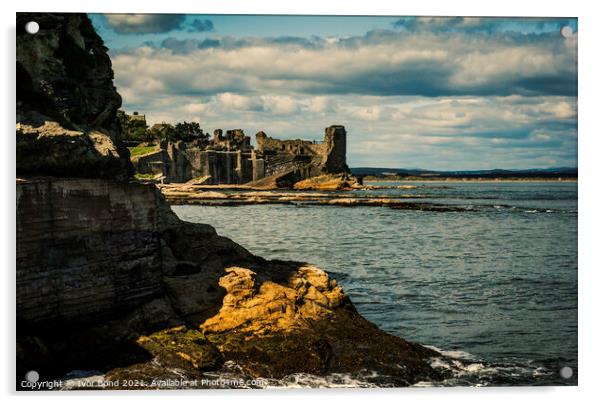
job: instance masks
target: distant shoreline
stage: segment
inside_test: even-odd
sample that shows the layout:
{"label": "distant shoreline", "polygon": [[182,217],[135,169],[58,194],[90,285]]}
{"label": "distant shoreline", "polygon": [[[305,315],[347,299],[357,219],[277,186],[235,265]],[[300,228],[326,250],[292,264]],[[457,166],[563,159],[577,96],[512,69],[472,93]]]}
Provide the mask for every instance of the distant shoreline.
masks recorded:
{"label": "distant shoreline", "polygon": [[417,177],[395,178],[368,178],[364,177],[363,181],[364,183],[373,182],[478,182],[485,183],[508,182],[578,182],[578,178],[500,178],[471,178],[463,177],[459,178],[447,177],[425,178]]}

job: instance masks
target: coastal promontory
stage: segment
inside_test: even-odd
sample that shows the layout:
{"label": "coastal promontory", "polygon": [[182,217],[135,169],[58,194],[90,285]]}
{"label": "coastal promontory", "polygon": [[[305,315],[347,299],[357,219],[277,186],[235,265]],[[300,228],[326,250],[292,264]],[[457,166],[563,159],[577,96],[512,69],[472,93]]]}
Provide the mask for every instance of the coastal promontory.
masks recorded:
{"label": "coastal promontory", "polygon": [[[340,286],[325,271],[305,262],[271,261],[258,257],[233,241],[217,234],[210,225],[189,223],[178,219],[155,184],[136,181],[127,149],[122,143],[116,114],[122,100],[114,86],[112,66],[106,48],[85,14],[35,14],[41,30],[35,36],[23,32],[23,24],[34,17],[22,12],[17,19],[17,178],[16,182],[17,377],[32,369],[39,372],[41,380],[61,379],[71,371],[94,371],[108,380],[202,379],[206,373],[234,364],[251,377],[281,378],[299,372],[321,375],[345,373],[369,377],[386,386],[406,386],[425,380],[438,380],[443,376],[429,365],[430,358],[440,355],[432,350],[384,332],[361,316]],[[327,160],[324,167],[338,166],[345,162]],[[118,383],[115,388],[132,388]],[[333,136],[342,130],[334,127]]]}

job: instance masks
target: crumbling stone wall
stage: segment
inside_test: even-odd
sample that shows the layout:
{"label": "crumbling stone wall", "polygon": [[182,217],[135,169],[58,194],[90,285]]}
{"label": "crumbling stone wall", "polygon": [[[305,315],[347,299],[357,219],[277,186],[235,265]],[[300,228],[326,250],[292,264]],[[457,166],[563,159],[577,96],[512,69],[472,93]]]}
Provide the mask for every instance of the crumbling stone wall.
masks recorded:
{"label": "crumbling stone wall", "polygon": [[346,134],[344,126],[336,125],[325,129],[324,141],[320,142],[297,139],[293,140],[280,140],[269,137],[263,132],[256,133],[257,151],[250,144],[250,140],[241,129],[227,130],[225,135],[221,129],[216,130],[212,139],[208,144],[178,142],[162,144],[162,151],[134,159],[138,172],[145,174],[156,174],[162,170],[166,182],[182,183],[195,178],[204,178],[205,184],[242,184],[277,175],[287,175],[288,182],[293,182],[319,175],[350,172],[346,162]]}
{"label": "crumbling stone wall", "polygon": [[161,174],[165,175],[164,168],[164,163],[167,159],[165,150],[158,150],[158,151],[151,153],[139,156],[132,158],[132,161],[135,167],[137,173],[142,174]]}
{"label": "crumbling stone wall", "polygon": [[322,164],[326,173],[339,173],[343,172],[348,173],[350,172],[349,168],[346,163],[346,131],[343,125],[334,125],[325,129],[325,139],[322,145],[323,149],[321,154],[323,159]]}
{"label": "crumbling stone wall", "polygon": [[208,150],[197,147],[193,147],[183,142],[166,143],[161,150],[133,158],[133,162],[139,174],[162,174],[165,182],[178,183],[186,182],[194,178],[204,179],[205,184],[243,184],[264,176],[263,159],[258,159],[254,152]]}
{"label": "crumbling stone wall", "polygon": [[266,176],[272,175],[286,171],[297,171],[301,179],[324,174],[345,173],[350,172],[346,162],[346,132],[344,126],[334,125],[325,129],[325,136],[323,142],[310,141],[297,139],[291,140],[281,140],[268,137],[263,131],[256,133],[257,150],[264,155]]}
{"label": "crumbling stone wall", "polygon": [[257,150],[260,152],[278,154],[305,155],[320,154],[322,150],[321,142],[319,142],[298,139],[290,140],[285,140],[275,139],[268,136],[262,130],[256,134]]}

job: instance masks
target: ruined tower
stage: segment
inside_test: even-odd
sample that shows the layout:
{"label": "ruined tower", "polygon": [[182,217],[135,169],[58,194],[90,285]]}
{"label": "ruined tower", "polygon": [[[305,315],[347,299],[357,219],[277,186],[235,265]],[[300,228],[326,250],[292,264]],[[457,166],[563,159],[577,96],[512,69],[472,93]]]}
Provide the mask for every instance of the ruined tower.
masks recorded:
{"label": "ruined tower", "polygon": [[323,170],[327,173],[333,173],[350,172],[349,168],[346,163],[346,131],[344,126],[340,125],[333,125],[326,128],[325,131],[323,159]]}

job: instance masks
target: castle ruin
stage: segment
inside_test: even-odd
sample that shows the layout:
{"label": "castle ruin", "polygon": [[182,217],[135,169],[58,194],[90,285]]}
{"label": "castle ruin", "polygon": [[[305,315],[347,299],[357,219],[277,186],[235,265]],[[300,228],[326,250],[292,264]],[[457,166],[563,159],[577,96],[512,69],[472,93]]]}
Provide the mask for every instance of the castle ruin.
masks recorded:
{"label": "castle ruin", "polygon": [[246,184],[270,178],[283,185],[322,174],[348,173],[349,169],[346,163],[346,131],[342,125],[334,125],[325,129],[324,141],[320,142],[301,140],[280,140],[269,137],[262,130],[256,134],[257,149],[253,148],[249,137],[240,129],[229,130],[224,134],[221,129],[215,130],[212,140],[201,139],[190,142],[162,142],[158,151],[134,158],[133,162],[138,173],[161,175],[165,182],[180,183],[196,179],[198,183],[214,185],[223,184]]}

